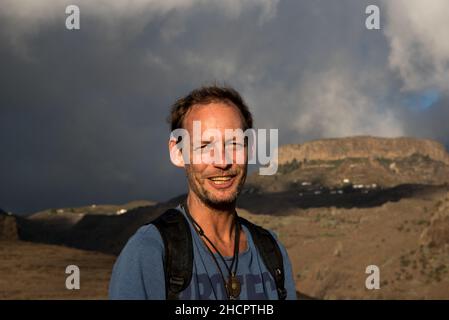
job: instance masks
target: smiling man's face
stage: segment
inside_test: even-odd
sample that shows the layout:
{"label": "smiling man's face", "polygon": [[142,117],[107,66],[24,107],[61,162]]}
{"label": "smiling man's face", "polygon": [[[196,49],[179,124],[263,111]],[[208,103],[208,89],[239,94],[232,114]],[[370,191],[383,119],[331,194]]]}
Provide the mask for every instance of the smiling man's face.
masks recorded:
{"label": "smiling man's face", "polygon": [[[193,156],[192,153],[197,152],[214,156],[213,159],[220,159],[220,161],[205,162],[186,164],[185,166],[190,190],[204,203],[210,206],[225,205],[235,203],[237,197],[246,179],[247,167],[247,146],[241,144],[235,140],[225,140],[225,129],[240,129],[244,130],[244,120],[238,108],[234,105],[230,103],[218,102],[210,102],[212,103],[201,105],[196,105],[191,108],[184,119],[184,128],[189,132],[190,137],[194,137],[193,132],[193,121],[200,121],[201,127],[201,137],[207,129],[216,130],[221,134],[222,139],[218,141],[214,141],[213,137],[203,139],[196,145],[202,150],[194,150],[195,144],[191,140],[191,160]],[[236,159],[239,152],[244,152],[244,163],[237,163]],[[221,145],[221,151],[218,157],[214,153],[219,149],[213,148],[217,142]],[[226,153],[230,160],[226,161],[225,155]]]}

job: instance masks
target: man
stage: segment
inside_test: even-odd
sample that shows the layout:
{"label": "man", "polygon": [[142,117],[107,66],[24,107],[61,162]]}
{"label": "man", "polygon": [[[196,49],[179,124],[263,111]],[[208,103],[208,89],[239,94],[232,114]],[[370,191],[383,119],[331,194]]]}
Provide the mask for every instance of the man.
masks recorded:
{"label": "man", "polygon": [[[235,209],[237,197],[246,179],[248,158],[248,144],[237,138],[226,140],[226,131],[232,129],[237,131],[252,128],[252,116],[240,95],[233,88],[210,86],[195,90],[179,100],[173,105],[170,118],[172,132],[169,147],[172,162],[177,166],[185,168],[189,187],[187,200],[171,212],[172,217],[179,216],[176,224],[166,222],[168,214],[151,223],[140,228],[125,246],[115,264],[110,284],[109,293],[111,299],[274,299],[297,299],[291,266],[286,250],[278,241],[275,235],[238,217]],[[201,132],[200,141],[195,137],[195,127],[199,123]],[[186,133],[181,139],[172,133],[181,129]],[[167,229],[172,225],[182,226],[184,221],[187,229]],[[176,245],[167,240],[170,236],[179,239]],[[204,136],[205,132],[214,132],[219,134]],[[176,278],[174,268],[182,276]],[[243,155],[243,161],[236,160]]]}

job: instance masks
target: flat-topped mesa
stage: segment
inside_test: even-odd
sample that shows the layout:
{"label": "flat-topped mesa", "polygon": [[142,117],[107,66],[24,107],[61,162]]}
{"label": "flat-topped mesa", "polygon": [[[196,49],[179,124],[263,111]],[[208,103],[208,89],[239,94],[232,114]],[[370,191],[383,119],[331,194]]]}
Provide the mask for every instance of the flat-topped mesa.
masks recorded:
{"label": "flat-topped mesa", "polygon": [[313,160],[332,161],[348,158],[381,158],[392,159],[405,158],[415,154],[419,154],[444,163],[449,166],[449,155],[443,145],[433,140],[404,137],[394,138],[389,138],[366,136],[357,136],[355,137],[335,138],[318,140],[307,142],[303,144],[290,144],[279,147],[278,162],[281,165],[292,161],[295,159],[300,162]]}

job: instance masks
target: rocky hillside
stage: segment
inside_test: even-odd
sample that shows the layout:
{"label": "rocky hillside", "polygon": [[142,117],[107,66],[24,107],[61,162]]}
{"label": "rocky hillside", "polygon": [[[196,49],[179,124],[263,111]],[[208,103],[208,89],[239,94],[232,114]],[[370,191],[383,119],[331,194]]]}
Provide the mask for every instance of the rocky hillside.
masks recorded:
{"label": "rocky hillside", "polygon": [[449,193],[447,193],[445,197],[438,201],[436,208],[430,220],[430,225],[425,229],[421,235],[420,240],[420,245],[438,248],[446,247],[449,248]]}
{"label": "rocky hillside", "polygon": [[[283,203],[278,201],[271,195],[264,195],[271,200],[264,203],[265,207],[271,206],[270,214],[260,214],[261,210],[256,205],[262,198],[257,199],[240,214],[254,222],[274,231],[286,247],[292,263],[297,289],[310,296],[321,299],[449,299],[449,222],[448,218],[449,202],[449,187],[433,187],[429,191],[416,193],[411,197],[403,197],[395,201],[387,201],[375,206],[355,206],[348,208],[329,205],[325,207],[312,206],[307,208],[292,205],[288,210],[279,206]],[[380,270],[380,290],[367,290],[365,286],[367,276],[365,272],[366,266],[375,264]]]}
{"label": "rocky hillside", "polygon": [[391,160],[405,158],[417,154],[449,165],[449,155],[442,144],[431,140],[406,137],[394,138],[386,138],[366,136],[356,136],[358,137],[336,138],[319,140],[307,142],[303,144],[290,144],[279,147],[279,164],[285,164],[294,160],[300,162],[304,162],[316,160],[325,161],[334,161],[349,158],[372,158],[370,159],[382,158]]}
{"label": "rocky hillside", "polygon": [[314,141],[299,145],[290,145],[279,147],[279,166],[277,174],[273,176],[261,176],[256,173],[248,178],[246,192],[281,192],[293,190],[303,194],[318,192],[336,193],[352,187],[358,191],[365,192],[379,188],[389,188],[405,184],[441,185],[449,182],[449,155],[441,144],[428,140],[409,138],[392,138],[355,137],[351,138],[331,139]]}
{"label": "rocky hillside", "polygon": [[51,244],[57,244],[82,249],[98,251],[111,254],[118,254],[128,240],[140,226],[149,222],[169,208],[175,206],[179,203],[179,198],[174,198],[173,200],[160,204],[149,201],[135,201],[118,206],[110,205],[99,205],[74,208],[56,209],[47,210],[27,217],[18,217],[19,234],[20,240]]}
{"label": "rocky hillside", "polygon": [[0,240],[7,240],[9,241],[18,239],[18,232],[16,220],[15,216],[9,215],[0,209]]}

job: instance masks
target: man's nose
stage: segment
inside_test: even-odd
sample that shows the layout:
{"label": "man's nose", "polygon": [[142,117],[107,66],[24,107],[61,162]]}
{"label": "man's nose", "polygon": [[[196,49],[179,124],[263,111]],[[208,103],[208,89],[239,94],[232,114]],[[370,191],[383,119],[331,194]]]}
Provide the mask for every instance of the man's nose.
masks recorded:
{"label": "man's nose", "polygon": [[231,166],[232,166],[232,161],[228,160],[226,154],[226,150],[224,146],[221,150],[218,151],[220,156],[213,158],[216,159],[213,163],[214,167],[222,169],[225,169]]}

